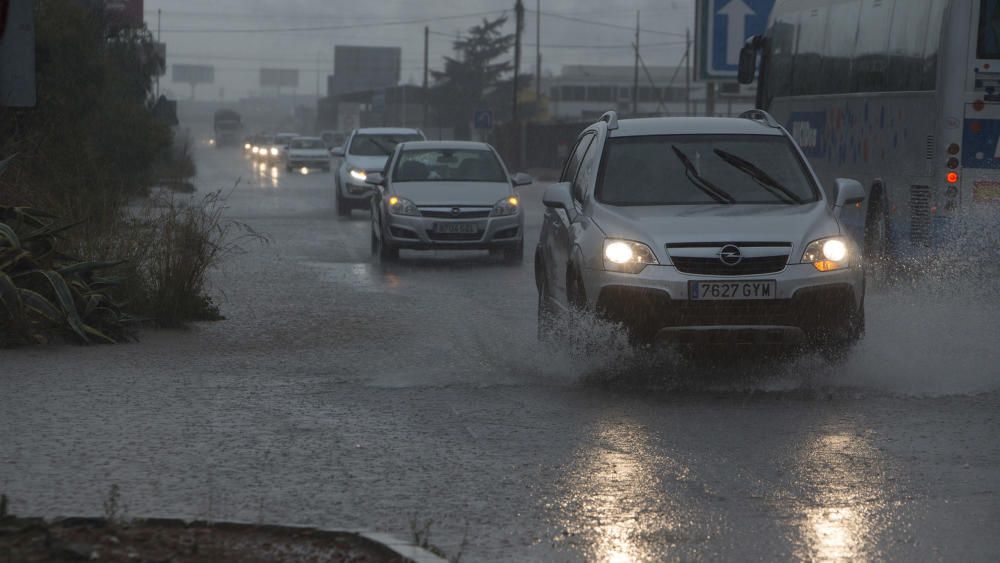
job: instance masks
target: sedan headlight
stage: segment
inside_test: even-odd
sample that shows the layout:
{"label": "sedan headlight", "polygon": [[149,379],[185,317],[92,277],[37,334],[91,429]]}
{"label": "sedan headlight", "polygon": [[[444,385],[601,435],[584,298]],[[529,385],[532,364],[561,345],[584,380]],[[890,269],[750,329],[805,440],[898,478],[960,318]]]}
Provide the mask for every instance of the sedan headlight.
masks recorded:
{"label": "sedan headlight", "polygon": [[850,245],[843,237],[832,237],[814,241],[807,246],[802,258],[802,263],[811,264],[819,271],[824,272],[839,270],[850,267],[851,252]]}
{"label": "sedan headlight", "polygon": [[420,210],[414,203],[407,199],[396,196],[392,196],[387,200],[389,212],[395,215],[408,216],[420,216],[421,214]]}
{"label": "sedan headlight", "polygon": [[502,199],[496,203],[489,215],[493,217],[504,216],[508,216],[516,214],[519,208],[519,199],[515,196],[509,196],[509,197]]}
{"label": "sedan headlight", "polygon": [[256,146],[253,146],[251,150],[252,153],[257,154],[260,152],[260,148]]}
{"label": "sedan headlight", "polygon": [[606,239],[604,243],[604,265],[606,270],[611,271],[636,274],[641,272],[648,265],[654,265],[659,264],[650,247],[642,243],[633,241],[612,239]]}
{"label": "sedan headlight", "polygon": [[248,143],[246,143],[244,147],[246,151],[251,149],[251,145]]}
{"label": "sedan headlight", "polygon": [[279,152],[279,150],[277,147],[274,147],[270,148],[270,154],[273,156],[278,156]]}
{"label": "sedan headlight", "polygon": [[350,176],[354,179],[363,182],[367,179],[367,174],[364,170],[356,169],[351,168],[349,172]]}

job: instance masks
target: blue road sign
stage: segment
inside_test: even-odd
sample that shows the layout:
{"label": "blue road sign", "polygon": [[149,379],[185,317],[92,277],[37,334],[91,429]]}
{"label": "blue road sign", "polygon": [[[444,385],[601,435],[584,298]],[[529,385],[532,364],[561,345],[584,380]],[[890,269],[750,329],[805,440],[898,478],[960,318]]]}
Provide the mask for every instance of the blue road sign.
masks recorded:
{"label": "blue road sign", "polygon": [[766,31],[769,18],[776,0],[700,0],[698,32],[700,36],[698,43],[701,72],[703,78],[732,78],[737,76],[740,50],[750,36],[762,34]]}
{"label": "blue road sign", "polygon": [[474,116],[474,125],[475,129],[486,130],[492,130],[494,126],[494,114],[492,110],[476,110]]}

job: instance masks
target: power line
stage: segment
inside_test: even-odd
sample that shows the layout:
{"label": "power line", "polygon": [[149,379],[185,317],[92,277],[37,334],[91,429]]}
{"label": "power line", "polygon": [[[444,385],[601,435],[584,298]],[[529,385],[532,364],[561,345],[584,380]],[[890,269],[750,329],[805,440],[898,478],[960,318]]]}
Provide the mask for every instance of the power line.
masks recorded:
{"label": "power line", "polygon": [[[543,16],[591,25],[617,29],[626,30],[634,32],[636,28],[628,26],[596,21],[560,14],[542,11],[541,14]],[[645,29],[644,28],[639,30],[643,33],[647,33],[672,36],[685,37],[684,33]]]}
{"label": "power line", "polygon": [[452,20],[486,16],[505,13],[507,10],[495,10],[491,11],[471,13],[407,20],[400,20],[381,22],[333,25],[301,27],[269,28],[225,28],[219,29],[197,28],[184,29],[184,28],[161,30],[165,33],[289,33],[331,31],[351,29],[423,24],[445,20]]}

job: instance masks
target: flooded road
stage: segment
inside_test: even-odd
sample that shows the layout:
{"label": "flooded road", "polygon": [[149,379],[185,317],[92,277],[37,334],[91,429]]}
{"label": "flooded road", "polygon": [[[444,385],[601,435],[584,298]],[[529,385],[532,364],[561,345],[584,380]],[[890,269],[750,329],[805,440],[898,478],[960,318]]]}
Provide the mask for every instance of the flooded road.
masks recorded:
{"label": "flooded road", "polygon": [[523,560],[859,559],[996,561],[1000,556],[1000,365],[997,300],[972,302],[956,291],[919,287],[869,297],[869,337],[841,367],[808,357],[783,366],[732,366],[723,372],[652,362],[622,347],[620,335],[596,329],[585,355],[553,351],[535,342],[535,294],[531,256],[541,220],[541,185],[528,186],[521,193],[528,213],[525,263],[514,268],[480,253],[408,253],[386,268],[369,256],[369,218],[365,212],[338,220],[333,201],[331,173],[293,174],[252,164],[237,152],[202,148],[198,155],[200,191],[237,186],[228,199],[229,213],[272,239],[265,248],[249,243],[212,278],[226,321],[196,325],[191,330],[146,332],[140,344],[95,348],[63,347],[0,352],[0,491],[10,496],[13,512],[29,515],[99,514],[110,485],[117,483],[128,515],[224,519],[381,530],[406,538],[430,521],[430,542],[462,560]]}

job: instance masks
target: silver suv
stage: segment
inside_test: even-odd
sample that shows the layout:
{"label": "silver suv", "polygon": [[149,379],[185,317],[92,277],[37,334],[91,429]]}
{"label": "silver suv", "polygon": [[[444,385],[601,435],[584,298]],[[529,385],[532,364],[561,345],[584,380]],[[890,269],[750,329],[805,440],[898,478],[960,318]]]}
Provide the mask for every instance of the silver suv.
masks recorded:
{"label": "silver suv", "polygon": [[738,118],[660,118],[621,120],[611,111],[581,134],[565,165],[560,182],[549,187],[542,198],[547,209],[535,258],[540,338],[552,337],[556,320],[571,310],[590,312],[625,327],[634,341],[645,343],[664,341],[683,345],[799,343],[824,349],[844,350],[864,333],[865,276],[860,251],[838,220],[843,206],[861,203],[865,195],[858,181],[838,179],[829,199],[796,143],[785,129],[764,112],[754,110]]}

